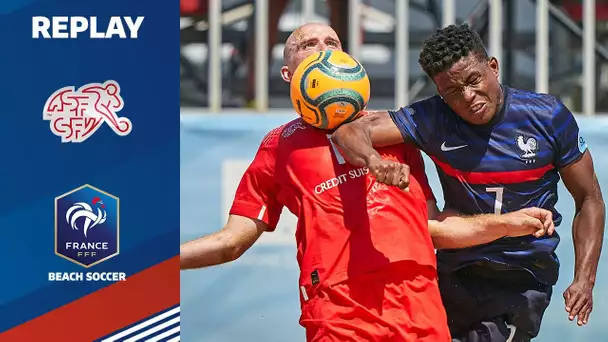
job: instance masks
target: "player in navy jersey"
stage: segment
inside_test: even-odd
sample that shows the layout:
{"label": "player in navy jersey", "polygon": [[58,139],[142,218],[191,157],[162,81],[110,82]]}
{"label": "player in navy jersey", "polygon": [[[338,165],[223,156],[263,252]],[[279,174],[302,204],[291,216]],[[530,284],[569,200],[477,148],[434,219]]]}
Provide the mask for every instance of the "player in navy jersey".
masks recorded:
{"label": "player in navy jersey", "polygon": [[[451,25],[438,31],[424,43],[419,60],[420,65],[436,85],[439,94],[395,111],[374,112],[339,128],[332,137],[350,162],[358,166],[366,166],[382,181],[391,184],[397,168],[382,160],[374,148],[405,142],[412,143],[428,154],[435,163],[442,186],[445,202],[444,211],[455,211],[468,215],[484,213],[504,213],[534,206],[552,210],[556,226],[561,223],[561,215],[556,211],[557,185],[561,177],[574,199],[576,208],[572,231],[576,258],[573,282],[564,293],[565,305],[570,320],[576,319],[579,325],[586,324],[592,309],[592,295],[604,232],[605,208],[600,188],[594,171],[591,154],[571,112],[554,96],[513,89],[500,84],[497,59],[488,56],[479,35],[465,24],[459,26]],[[559,234],[548,236],[505,237],[483,245],[461,249],[439,250],[437,254],[440,287],[453,338],[457,341],[528,341],[538,334],[542,317],[550,301],[553,286],[558,279],[559,263],[555,250],[559,242]],[[429,218],[437,209],[433,202],[429,209]]]}

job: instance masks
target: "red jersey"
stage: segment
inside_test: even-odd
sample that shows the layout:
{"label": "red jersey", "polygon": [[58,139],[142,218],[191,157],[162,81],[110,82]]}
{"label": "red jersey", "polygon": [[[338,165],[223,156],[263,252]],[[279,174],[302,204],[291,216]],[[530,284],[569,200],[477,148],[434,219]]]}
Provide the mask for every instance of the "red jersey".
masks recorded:
{"label": "red jersey", "polygon": [[436,263],[433,244],[428,230],[427,199],[434,199],[425,174],[421,154],[416,148],[401,144],[378,150],[383,157],[408,164],[411,168],[410,191],[406,192],[398,188],[377,183],[366,168],[355,167],[346,162],[326,132],[305,124],[300,118],[273,130],[264,138],[256,155],[240,182],[230,213],[261,220],[268,224],[270,230],[274,230],[284,206],[299,218],[296,232],[297,258],[300,268],[300,285],[306,289],[319,283],[331,285],[355,275],[370,271],[395,262],[407,260],[435,267]]}

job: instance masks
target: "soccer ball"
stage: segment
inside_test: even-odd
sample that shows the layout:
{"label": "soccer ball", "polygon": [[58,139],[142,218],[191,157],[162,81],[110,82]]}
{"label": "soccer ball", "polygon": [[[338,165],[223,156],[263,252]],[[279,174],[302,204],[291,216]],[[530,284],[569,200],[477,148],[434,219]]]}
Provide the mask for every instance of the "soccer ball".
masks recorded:
{"label": "soccer ball", "polygon": [[370,95],[370,83],[366,71],[358,61],[345,52],[333,50],[327,50],[312,55],[305,59],[297,68],[292,76],[290,84],[290,95],[293,106],[304,121],[313,126],[322,129],[331,130],[342,124],[355,120],[368,103]]}

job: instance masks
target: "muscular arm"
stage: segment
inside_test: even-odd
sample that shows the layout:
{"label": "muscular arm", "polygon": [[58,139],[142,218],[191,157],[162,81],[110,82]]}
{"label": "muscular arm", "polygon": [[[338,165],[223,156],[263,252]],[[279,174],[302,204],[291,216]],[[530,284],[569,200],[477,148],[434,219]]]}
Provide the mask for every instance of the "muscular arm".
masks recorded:
{"label": "muscular arm", "polygon": [[237,215],[230,215],[225,227],[219,231],[203,237],[185,243],[180,246],[180,269],[191,269],[205,267],[225,263],[236,260],[248,249],[252,246],[262,233],[268,229],[268,225],[262,221]]}
{"label": "muscular arm", "polygon": [[429,216],[429,230],[436,249],[454,249],[470,247],[491,242],[506,236],[520,236],[533,234],[539,238],[546,232],[551,235],[554,229],[551,211],[537,208],[529,208],[516,212],[504,215],[484,214],[472,216],[462,216],[450,209],[440,212],[434,201],[427,201]]}
{"label": "muscular arm", "polygon": [[352,164],[356,166],[369,166],[372,162],[382,158],[373,147],[379,147],[392,145],[404,142],[403,136],[387,111],[379,111],[377,112],[371,112],[359,119],[347,124],[341,126],[332,134],[332,140],[340,147],[341,151],[347,160]]}
{"label": "muscular arm", "polygon": [[575,216],[573,222],[573,238],[575,253],[575,264],[574,281],[586,281],[594,284],[603,241],[605,218],[605,206],[601,191],[593,166],[592,157],[587,150],[581,159],[561,169],[560,173],[566,187],[573,197],[575,204]]}

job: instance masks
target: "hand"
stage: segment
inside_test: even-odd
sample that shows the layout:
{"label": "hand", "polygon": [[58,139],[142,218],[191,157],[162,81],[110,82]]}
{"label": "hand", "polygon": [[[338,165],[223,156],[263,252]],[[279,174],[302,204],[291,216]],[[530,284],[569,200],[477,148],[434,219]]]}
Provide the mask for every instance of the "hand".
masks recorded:
{"label": "hand", "polygon": [[506,221],[506,236],[513,237],[525,236],[531,234],[538,238],[546,234],[551,235],[555,232],[555,227],[552,218],[552,212],[541,208],[532,207],[530,208],[526,208],[507,214],[501,215]]}
{"label": "hand", "polygon": [[409,181],[410,169],[408,165],[393,161],[385,160],[380,158],[371,163],[370,163],[368,167],[372,175],[376,177],[377,182],[392,186],[396,186],[407,191],[409,188]]}
{"label": "hand", "polygon": [[592,296],[593,284],[588,281],[575,280],[566,290],[563,294],[565,302],[565,309],[569,314],[569,320],[572,321],[577,318],[577,324],[580,326],[587,324],[591,312],[593,308],[593,300]]}

